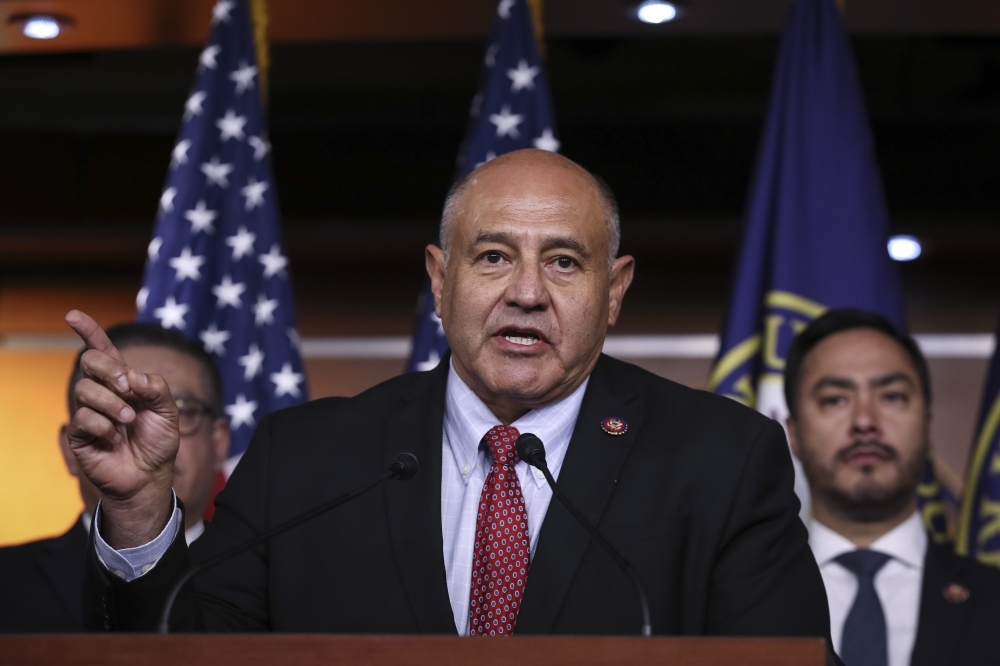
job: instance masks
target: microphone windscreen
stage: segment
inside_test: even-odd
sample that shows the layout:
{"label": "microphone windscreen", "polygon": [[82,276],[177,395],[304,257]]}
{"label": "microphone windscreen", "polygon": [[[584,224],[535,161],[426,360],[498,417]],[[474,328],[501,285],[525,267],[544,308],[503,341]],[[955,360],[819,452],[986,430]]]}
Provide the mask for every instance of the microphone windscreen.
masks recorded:
{"label": "microphone windscreen", "polygon": [[516,439],[516,448],[519,458],[530,465],[537,466],[545,463],[545,452],[543,443],[534,433],[523,433]]}
{"label": "microphone windscreen", "polygon": [[393,466],[401,470],[397,479],[402,480],[412,479],[418,473],[420,465],[419,461],[414,454],[408,452],[404,452],[397,455],[394,460]]}

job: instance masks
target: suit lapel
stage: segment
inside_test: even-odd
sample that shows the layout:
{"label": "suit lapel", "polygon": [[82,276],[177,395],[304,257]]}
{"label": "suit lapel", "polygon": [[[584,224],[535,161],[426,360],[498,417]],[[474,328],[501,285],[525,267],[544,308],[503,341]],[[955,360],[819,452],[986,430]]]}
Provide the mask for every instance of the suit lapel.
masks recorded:
{"label": "suit lapel", "polygon": [[51,541],[38,551],[36,560],[43,574],[55,591],[63,607],[76,624],[81,624],[83,579],[85,566],[88,537],[85,527],[78,519],[70,530],[60,537]]}
{"label": "suit lapel", "polygon": [[969,601],[955,602],[946,600],[944,593],[946,587],[956,583],[968,589],[969,583],[962,558],[944,551],[944,546],[928,543],[921,596],[917,637],[914,645],[911,666],[930,666],[935,664],[952,662],[959,653],[967,615],[971,606]]}
{"label": "suit lapel", "polygon": [[385,467],[389,465],[398,453],[409,450],[420,460],[420,470],[415,478],[405,481],[389,481],[384,486],[391,539],[399,572],[421,633],[457,633],[447,587],[446,571],[444,566],[441,515],[442,433],[446,383],[450,359],[447,354],[435,370],[416,381],[387,422],[384,441]]}
{"label": "suit lapel", "polygon": [[[598,525],[622,467],[642,423],[644,407],[635,390],[616,373],[611,360],[602,355],[591,376],[568,450],[557,481],[559,487],[593,524]],[[591,541],[590,537],[568,512],[553,498],[547,511],[539,538],[537,550],[532,559],[523,604],[516,627],[516,633],[551,633],[576,572]],[[606,417],[620,417],[629,425],[625,434],[613,437],[602,430],[601,423]]]}

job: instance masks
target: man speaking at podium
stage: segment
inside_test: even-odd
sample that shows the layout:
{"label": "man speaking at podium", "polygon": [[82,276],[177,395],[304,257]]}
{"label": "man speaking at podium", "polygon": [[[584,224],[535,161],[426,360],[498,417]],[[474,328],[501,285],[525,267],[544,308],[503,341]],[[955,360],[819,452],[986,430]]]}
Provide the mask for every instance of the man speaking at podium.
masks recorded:
{"label": "man speaking at podium", "polygon": [[248,451],[218,499],[213,523],[190,551],[179,533],[182,509],[170,488],[178,438],[176,412],[164,381],[130,370],[91,318],[74,310],[66,319],[88,344],[70,437],[81,467],[103,494],[87,578],[86,618],[92,628],[152,631],[171,586],[189,566],[232,548],[379,475],[400,451],[416,454],[421,470],[411,481],[393,481],[202,573],[181,591],[170,620],[173,630],[500,634],[637,634],[641,612],[628,577],[553,497],[548,485],[518,456],[513,444],[519,433],[534,432],[544,443],[548,464],[561,490],[637,570],[649,599],[653,634],[828,636],[829,620],[824,588],[797,510],[789,451],[779,424],[727,399],[683,387],[601,354],[607,328],[615,323],[634,272],[633,257],[618,257],[619,224],[614,197],[597,179],[565,157],[527,149],[495,158],[472,173],[450,193],[441,222],[441,247],[428,246],[425,258],[437,310],[452,351],[435,370],[396,377],[348,400],[327,398],[262,418]]}

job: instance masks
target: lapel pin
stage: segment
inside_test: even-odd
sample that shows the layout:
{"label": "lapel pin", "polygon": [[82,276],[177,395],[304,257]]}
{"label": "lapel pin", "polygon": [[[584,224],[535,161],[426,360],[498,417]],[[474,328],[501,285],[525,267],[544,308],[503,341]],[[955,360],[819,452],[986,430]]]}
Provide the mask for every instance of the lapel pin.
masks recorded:
{"label": "lapel pin", "polygon": [[626,432],[628,427],[625,421],[617,417],[608,417],[602,421],[601,426],[605,433],[615,436],[622,435]]}
{"label": "lapel pin", "polygon": [[970,591],[965,587],[956,583],[951,583],[953,584],[946,585],[943,590],[943,596],[947,601],[958,604],[967,601],[970,595]]}

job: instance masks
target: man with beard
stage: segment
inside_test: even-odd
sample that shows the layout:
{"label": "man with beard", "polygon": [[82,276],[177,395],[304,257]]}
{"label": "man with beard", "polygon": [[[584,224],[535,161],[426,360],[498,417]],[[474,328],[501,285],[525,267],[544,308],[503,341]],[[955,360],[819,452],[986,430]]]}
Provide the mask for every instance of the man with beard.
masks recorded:
{"label": "man with beard", "polygon": [[931,396],[927,363],[913,339],[898,332],[890,322],[877,314],[842,308],[825,313],[796,337],[786,358],[785,391],[790,413],[787,424],[792,451],[801,461],[811,487],[813,517],[809,539],[827,589],[833,646],[847,666],[887,666],[996,663],[995,632],[1000,623],[1000,572],[954,554],[951,545],[931,542],[917,510],[917,484],[928,457]]}

